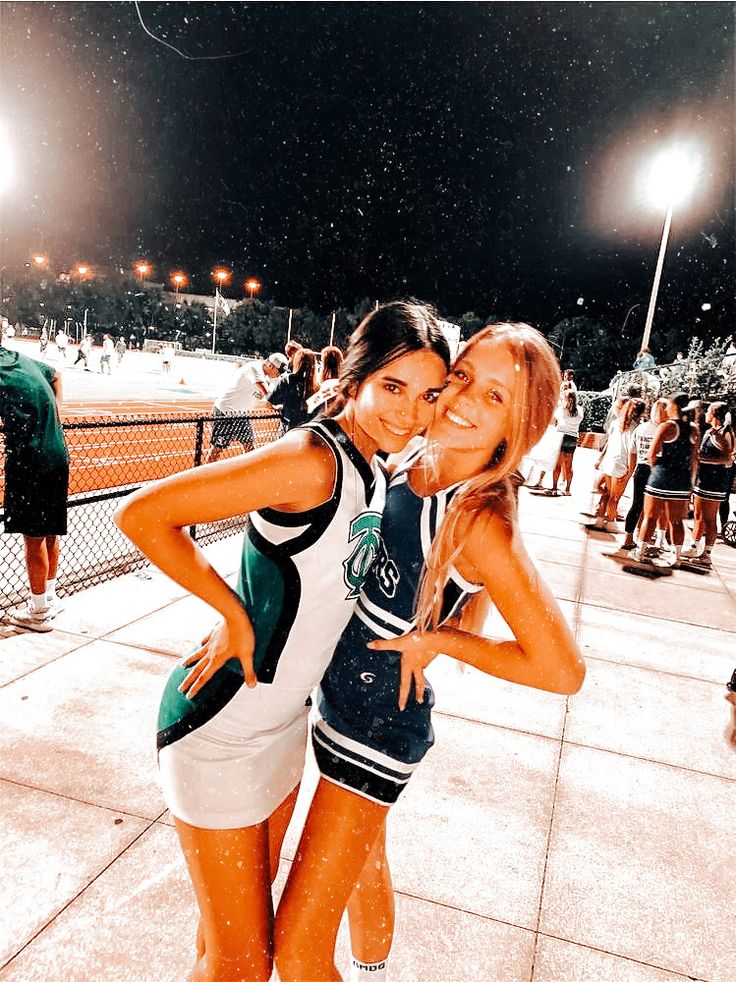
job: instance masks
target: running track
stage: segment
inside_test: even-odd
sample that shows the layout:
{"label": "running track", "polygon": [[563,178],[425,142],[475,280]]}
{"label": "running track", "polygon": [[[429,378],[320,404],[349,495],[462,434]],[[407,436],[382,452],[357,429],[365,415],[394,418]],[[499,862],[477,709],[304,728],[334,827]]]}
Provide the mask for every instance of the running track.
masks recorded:
{"label": "running track", "polygon": [[[185,420],[190,416],[210,416],[213,401],[186,401],[174,400],[75,402],[65,402],[61,416],[65,423],[100,423],[99,427],[91,426],[65,431],[70,457],[70,494],[99,491],[162,478],[192,467],[194,463],[196,440],[196,424]],[[272,417],[254,425],[257,446],[267,442],[274,434],[276,422]],[[145,421],[150,416],[163,416],[183,422],[152,424]],[[233,456],[243,451],[239,444],[233,443],[225,455]],[[203,451],[205,456],[209,445],[209,426],[205,424]],[[104,426],[107,421],[123,422],[128,417],[129,425]],[[0,473],[0,493],[4,483]]]}

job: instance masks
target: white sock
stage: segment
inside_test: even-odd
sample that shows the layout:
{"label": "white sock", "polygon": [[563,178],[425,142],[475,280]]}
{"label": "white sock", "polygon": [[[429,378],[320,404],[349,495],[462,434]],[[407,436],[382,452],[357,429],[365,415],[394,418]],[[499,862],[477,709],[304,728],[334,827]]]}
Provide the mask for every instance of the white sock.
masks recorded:
{"label": "white sock", "polygon": [[56,578],[46,580],[46,598],[48,603],[56,599]]}
{"label": "white sock", "polygon": [[656,546],[661,548],[665,546],[665,531],[661,529],[657,529],[655,532],[655,546]]}
{"label": "white sock", "polygon": [[349,982],[387,982],[387,958],[375,963],[365,963],[352,956],[351,963],[351,970]]}
{"label": "white sock", "polygon": [[37,612],[45,610],[47,605],[46,600],[46,592],[39,594],[31,593],[31,608],[33,612]]}

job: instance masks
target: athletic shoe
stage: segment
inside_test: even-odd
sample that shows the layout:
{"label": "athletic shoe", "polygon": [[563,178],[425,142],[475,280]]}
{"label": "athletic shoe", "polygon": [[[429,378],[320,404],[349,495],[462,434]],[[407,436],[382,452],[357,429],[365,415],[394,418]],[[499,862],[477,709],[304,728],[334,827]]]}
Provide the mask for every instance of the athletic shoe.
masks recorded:
{"label": "athletic shoe", "polygon": [[620,551],[628,551],[636,549],[636,543],[632,542],[633,543],[628,544],[624,542],[620,547]]}
{"label": "athletic shoe", "polygon": [[34,611],[31,606],[30,602],[25,603],[11,608],[7,614],[7,619],[9,623],[29,630],[41,633],[46,633],[53,630],[53,625],[47,614],[48,607],[38,611]]}
{"label": "athletic shoe", "polygon": [[682,550],[681,555],[682,559],[690,560],[698,558],[700,554],[698,547],[696,543],[692,543],[690,546]]}
{"label": "athletic shoe", "polygon": [[45,612],[47,619],[53,619],[65,610],[65,605],[61,599],[55,596],[47,606]]}
{"label": "athletic shoe", "polygon": [[689,560],[694,566],[700,566],[704,568],[711,569],[712,567],[712,561],[711,557],[706,555],[701,555]]}

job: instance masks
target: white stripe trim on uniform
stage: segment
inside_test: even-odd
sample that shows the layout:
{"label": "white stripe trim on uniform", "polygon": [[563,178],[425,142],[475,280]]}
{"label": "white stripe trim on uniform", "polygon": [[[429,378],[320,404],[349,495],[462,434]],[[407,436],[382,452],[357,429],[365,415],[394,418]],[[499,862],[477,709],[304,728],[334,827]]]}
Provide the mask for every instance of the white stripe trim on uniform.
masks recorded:
{"label": "white stripe trim on uniform", "polygon": [[[330,754],[334,757],[338,757],[354,767],[359,767],[362,771],[366,771],[370,774],[374,774],[383,781],[387,781],[391,784],[407,784],[412,774],[406,774],[399,777],[395,774],[388,774],[384,771],[379,771],[377,767],[371,767],[369,763],[364,759],[358,760],[346,753],[340,753],[332,743],[325,743],[324,736],[320,734],[319,729],[315,726],[312,736],[317,742],[322,747]],[[361,752],[361,757],[365,758],[365,754]],[[342,747],[341,742],[337,746]]]}
{"label": "white stripe trim on uniform", "polygon": [[393,806],[396,802],[389,802],[383,801],[361,790],[357,789],[351,785],[335,779],[320,771],[320,778],[348,792],[352,793],[383,807],[387,810]]}
{"label": "white stripe trim on uniform", "polygon": [[[340,733],[330,726],[324,719],[320,717],[314,727],[314,733],[318,728],[323,729],[328,737],[348,752],[352,750],[355,754],[371,759],[377,764],[394,771],[404,771],[410,774],[420,765],[421,761],[414,763],[405,763],[371,748]],[[384,773],[376,772],[385,777]]]}
{"label": "white stripe trim on uniform", "polygon": [[413,623],[405,620],[385,610],[374,603],[362,592],[358,601],[358,605],[363,607],[367,614],[378,617],[387,624],[396,626],[401,629],[403,634],[414,628]]}
{"label": "white stripe trim on uniform", "polygon": [[356,606],[354,613],[376,636],[385,639],[392,639],[398,637],[397,633],[382,626],[373,620],[360,606]]}
{"label": "white stripe trim on uniform", "polygon": [[422,500],[422,510],[420,520],[420,537],[423,557],[425,561],[428,557],[432,541],[432,530],[430,527],[430,520],[432,497],[427,497]]}
{"label": "white stripe trim on uniform", "polygon": [[483,589],[483,584],[474,584],[466,580],[458,571],[454,565],[450,567],[450,579],[462,590],[467,593],[476,593]]}
{"label": "white stripe trim on uniform", "polygon": [[[326,743],[320,737],[319,729],[316,726],[313,732],[313,737],[327,753],[343,760],[347,763],[369,773],[373,774],[382,780],[398,786],[403,786],[407,784],[412,774],[401,777],[391,775],[372,767],[364,760],[357,760],[344,753],[340,753],[335,747]],[[364,752],[361,756],[365,756]]]}

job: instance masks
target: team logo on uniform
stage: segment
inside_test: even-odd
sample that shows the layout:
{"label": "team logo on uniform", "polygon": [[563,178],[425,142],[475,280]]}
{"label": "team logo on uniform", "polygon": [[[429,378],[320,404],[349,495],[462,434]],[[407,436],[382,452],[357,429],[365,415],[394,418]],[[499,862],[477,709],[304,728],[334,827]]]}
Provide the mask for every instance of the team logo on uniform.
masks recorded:
{"label": "team logo on uniform", "polygon": [[349,587],[346,599],[351,600],[357,598],[367,575],[378,555],[381,544],[380,530],[381,514],[374,512],[365,512],[356,517],[350,524],[349,535],[349,542],[358,539],[351,554],[343,563],[345,584]]}

